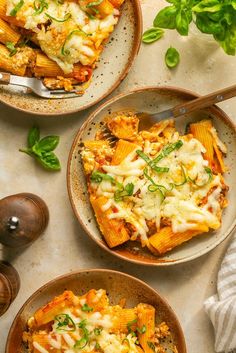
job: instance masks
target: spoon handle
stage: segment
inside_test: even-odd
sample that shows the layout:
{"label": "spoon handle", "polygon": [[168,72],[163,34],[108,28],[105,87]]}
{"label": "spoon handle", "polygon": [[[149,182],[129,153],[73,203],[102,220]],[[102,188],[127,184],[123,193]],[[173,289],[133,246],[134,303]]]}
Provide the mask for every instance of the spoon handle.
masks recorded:
{"label": "spoon handle", "polygon": [[180,104],[172,108],[172,113],[174,117],[177,117],[181,115],[187,114],[191,112],[205,108],[217,103],[224,101],[228,99],[236,96],[236,85],[235,85],[228,87],[203,96],[190,101],[186,103]]}

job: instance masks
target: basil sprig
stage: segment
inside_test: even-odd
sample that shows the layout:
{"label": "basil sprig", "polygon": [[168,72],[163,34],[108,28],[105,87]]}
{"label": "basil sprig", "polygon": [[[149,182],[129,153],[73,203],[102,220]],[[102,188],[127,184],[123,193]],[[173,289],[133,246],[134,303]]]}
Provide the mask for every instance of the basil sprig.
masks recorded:
{"label": "basil sprig", "polygon": [[180,58],[179,52],[175,49],[176,48],[171,47],[166,51],[165,58],[165,62],[167,67],[171,69],[175,67],[179,64]]}
{"label": "basil sprig", "polygon": [[15,7],[11,10],[10,15],[11,16],[16,16],[17,13],[21,8],[24,4],[24,0],[20,0]]}
{"label": "basil sprig", "polygon": [[32,127],[29,132],[28,137],[28,147],[24,149],[19,149],[20,152],[23,152],[34,158],[45,168],[52,171],[57,171],[61,169],[60,163],[57,157],[53,151],[57,146],[59,142],[59,136],[55,136],[53,135],[45,137],[40,140],[40,131],[38,127]]}
{"label": "basil sprig", "polygon": [[9,54],[10,57],[14,56],[17,52],[17,48],[16,50],[14,43],[9,41],[5,43],[6,48],[8,49],[10,53]]}
{"label": "basil sprig", "polygon": [[168,29],[175,29],[182,35],[186,36],[189,32],[189,26],[192,21],[202,33],[206,33],[212,35],[214,39],[218,42],[225,52],[230,55],[235,55],[236,51],[236,5],[235,0],[178,0],[167,0],[171,5],[166,7],[159,11],[154,20],[153,26]]}
{"label": "basil sprig", "polygon": [[164,34],[164,31],[162,29],[153,27],[155,28],[151,28],[145,31],[142,36],[142,41],[147,44],[153,43],[154,42],[162,38]]}
{"label": "basil sprig", "polygon": [[56,330],[61,331],[69,331],[67,332],[75,331],[76,327],[76,326],[72,318],[67,314],[61,313],[63,314],[56,315],[54,319],[57,323]]}

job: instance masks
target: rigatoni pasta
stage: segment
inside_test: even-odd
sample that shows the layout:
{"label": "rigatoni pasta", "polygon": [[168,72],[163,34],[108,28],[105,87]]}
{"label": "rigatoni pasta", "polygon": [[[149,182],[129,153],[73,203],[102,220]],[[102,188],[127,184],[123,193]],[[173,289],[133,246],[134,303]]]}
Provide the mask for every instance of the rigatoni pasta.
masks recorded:
{"label": "rigatoni pasta", "polygon": [[[67,90],[72,90],[74,86],[80,85],[80,88],[87,88],[90,79],[99,57],[103,49],[103,45],[113,30],[118,21],[120,14],[118,8],[123,1],[115,2],[115,5],[108,0],[62,0],[58,1],[54,0],[0,0],[0,42],[4,44],[8,51],[8,56],[12,57],[17,54],[21,54],[21,60],[25,61],[23,48],[28,48],[34,51],[34,60],[27,62],[25,71],[17,73],[21,76],[35,76],[39,78],[45,78],[44,82],[46,86],[52,89],[63,88]],[[16,74],[14,68],[8,63],[0,58],[0,69]]]}
{"label": "rigatoni pasta", "polygon": [[[29,353],[75,353],[79,352],[84,353],[98,352],[103,353],[111,352],[120,353],[165,353],[165,351],[162,339],[166,337],[171,337],[171,333],[165,321],[157,324],[155,316],[155,308],[148,304],[141,303],[133,308],[124,308],[119,305],[110,305],[108,297],[105,290],[101,289],[98,290],[92,289],[82,296],[78,296],[70,291],[66,291],[44,306],[38,309],[35,313],[28,321],[28,330],[23,333],[23,341]],[[177,353],[177,349],[173,344],[173,353]]]}
{"label": "rigatoni pasta", "polygon": [[[105,120],[105,130],[98,132],[94,141],[85,142],[84,147],[81,154],[88,183],[88,189],[92,206],[95,212],[98,225],[109,247],[112,248],[130,241],[139,241],[143,247],[147,247],[154,255],[162,255],[196,236],[220,228],[222,220],[222,209],[227,206],[226,193],[228,189],[222,174],[227,170],[222,157],[228,150],[219,137],[210,119],[202,120],[190,124],[187,133],[182,136],[175,128],[173,120],[165,120],[152,126],[149,130],[138,131],[138,118],[130,113],[117,113]],[[107,129],[114,135],[113,142],[110,146],[107,138]]]}

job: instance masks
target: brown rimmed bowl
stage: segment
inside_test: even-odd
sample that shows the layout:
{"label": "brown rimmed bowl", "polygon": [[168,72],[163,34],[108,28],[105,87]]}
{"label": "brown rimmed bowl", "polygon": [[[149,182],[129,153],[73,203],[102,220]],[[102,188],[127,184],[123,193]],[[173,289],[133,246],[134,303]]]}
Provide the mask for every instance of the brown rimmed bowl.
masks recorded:
{"label": "brown rimmed bowl", "polygon": [[35,311],[48,302],[56,296],[62,293],[65,289],[70,290],[79,295],[86,293],[89,289],[106,289],[112,306],[118,304],[120,299],[127,298],[127,307],[132,307],[141,302],[153,305],[156,309],[156,322],[159,323],[165,321],[170,328],[172,336],[165,341],[166,353],[172,353],[173,344],[177,346],[178,353],[186,353],[186,348],[184,336],[181,327],[175,314],[169,305],[158,293],[145,283],[138,279],[123,273],[110,270],[97,269],[93,270],[85,270],[68,273],[49,282],[37,290],[24,304],[16,316],[13,322],[8,335],[5,353],[26,353],[22,344],[22,334],[26,328],[26,324],[29,317],[33,315]]}
{"label": "brown rimmed bowl", "polygon": [[33,114],[48,115],[62,115],[77,112],[86,109],[102,100],[112,92],[122,81],[128,73],[135,58],[138,53],[141,41],[142,29],[142,14],[139,0],[126,0],[122,6],[121,11],[121,16],[117,25],[113,33],[111,34],[109,42],[106,44],[98,63],[98,67],[94,70],[92,82],[82,97],[62,99],[44,99],[30,93],[27,93],[27,89],[10,85],[0,85],[0,102],[7,104],[9,106],[18,110]]}
{"label": "brown rimmed bowl", "polygon": [[222,225],[220,229],[209,234],[200,235],[176,248],[160,257],[153,256],[148,250],[141,248],[140,244],[135,242],[128,242],[121,246],[113,249],[109,248],[103,239],[99,230],[89,199],[80,155],[81,147],[84,141],[93,139],[105,117],[114,112],[121,111],[126,109],[153,113],[167,109],[179,103],[187,101],[196,98],[197,94],[183,89],[171,87],[147,87],[114,97],[105,103],[92,113],[83,125],[74,140],[69,157],[67,175],[68,192],[73,210],[78,220],[86,232],[100,247],[121,258],[138,264],[159,266],[172,265],[189,261],[197,258],[213,249],[229,236],[236,226],[236,204],[234,201],[236,198],[235,177],[236,167],[236,127],[227,115],[219,108],[214,106],[206,110],[199,111],[176,119],[176,126],[178,131],[184,133],[187,123],[209,117],[212,118],[214,125],[219,133],[219,137],[225,142],[228,148],[228,152],[225,162],[229,169],[225,176],[226,182],[229,186],[228,198],[229,204],[223,213]]}

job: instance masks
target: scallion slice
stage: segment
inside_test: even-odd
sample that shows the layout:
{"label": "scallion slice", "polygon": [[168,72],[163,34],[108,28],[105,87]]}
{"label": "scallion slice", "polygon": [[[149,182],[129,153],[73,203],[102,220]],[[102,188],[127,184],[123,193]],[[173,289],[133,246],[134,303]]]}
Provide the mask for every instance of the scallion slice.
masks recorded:
{"label": "scallion slice", "polygon": [[21,8],[24,4],[24,0],[20,0],[16,6],[15,5],[14,9],[11,10],[10,15],[11,16],[16,16],[17,13]]}

